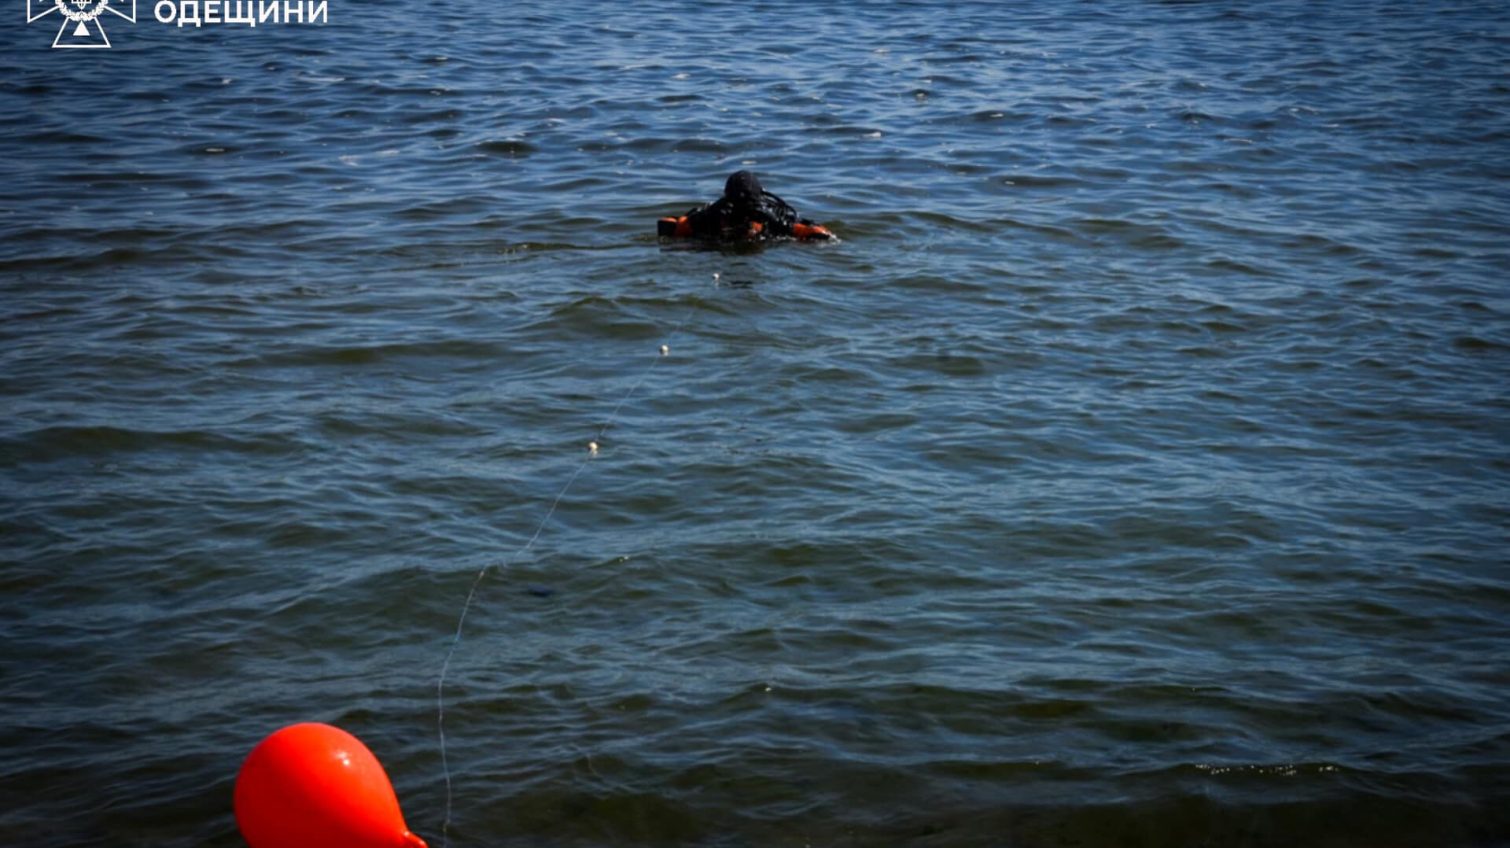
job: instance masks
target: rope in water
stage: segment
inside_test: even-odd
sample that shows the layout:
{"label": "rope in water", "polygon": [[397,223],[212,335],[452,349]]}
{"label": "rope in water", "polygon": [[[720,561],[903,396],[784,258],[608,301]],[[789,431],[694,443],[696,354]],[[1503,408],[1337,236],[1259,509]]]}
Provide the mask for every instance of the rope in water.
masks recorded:
{"label": "rope in water", "polygon": [[[664,338],[654,359],[642,370],[638,379],[620,398],[588,444],[585,457],[580,461],[557,493],[527,541],[500,564],[485,564],[475,575],[461,609],[455,631],[440,669],[436,687],[437,730],[445,785],[445,813],[441,829],[442,848],[448,848],[453,808],[452,779],[448,761],[444,719],[445,713],[445,685],[451,661],[462,639],[464,625],[479,587],[490,570],[508,568],[532,548],[570,489],[591,461],[598,456],[599,445],[607,431],[615,424],[624,406],[641,387],[658,364],[670,355],[669,344],[692,316],[696,302],[690,304],[680,320]],[[717,286],[720,275],[714,272],[713,281]]]}

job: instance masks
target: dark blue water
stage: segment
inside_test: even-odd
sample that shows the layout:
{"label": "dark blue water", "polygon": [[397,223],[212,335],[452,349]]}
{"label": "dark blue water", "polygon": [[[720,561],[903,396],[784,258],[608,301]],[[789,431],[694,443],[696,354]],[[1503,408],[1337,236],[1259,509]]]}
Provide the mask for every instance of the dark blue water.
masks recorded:
{"label": "dark blue water", "polygon": [[[876,3],[434,4],[330,1],[328,25],[182,28],[109,19],[110,50],[49,50],[57,23],[0,24],[0,845],[238,846],[230,794],[241,759],[264,734],[296,720],[333,721],[367,740],[392,774],[411,826],[438,846],[447,801],[436,729],[436,681],[470,585],[483,574],[445,682],[453,846],[722,845],[1510,845],[1510,19],[1502,3]],[[719,252],[658,245],[652,222],[706,200],[740,167],[841,235],[839,243]]]}

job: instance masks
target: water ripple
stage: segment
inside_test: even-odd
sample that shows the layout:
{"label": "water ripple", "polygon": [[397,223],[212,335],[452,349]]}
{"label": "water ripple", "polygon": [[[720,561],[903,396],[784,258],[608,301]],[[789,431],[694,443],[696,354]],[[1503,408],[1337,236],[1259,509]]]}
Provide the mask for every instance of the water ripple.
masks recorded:
{"label": "water ripple", "polygon": [[[1259,11],[1176,1],[1047,9],[913,2],[877,10],[588,4],[569,0],[491,21],[465,6],[332,8],[328,26],[189,31],[138,23],[110,50],[73,62],[33,28],[8,29],[0,101],[21,118],[0,129],[0,461],[1,663],[0,844],[237,846],[227,798],[240,759],[265,732],[293,720],[334,720],[368,740],[392,773],[412,826],[433,837],[445,797],[434,731],[434,676],[471,580],[488,567],[446,688],[458,844],[1500,844],[1510,839],[1506,651],[1507,324],[1506,36],[1495,4],[1270,5]],[[715,196],[728,172],[747,166],[841,241],[708,251],[656,243],[651,223]],[[592,441],[601,444],[529,552],[520,552]]]}

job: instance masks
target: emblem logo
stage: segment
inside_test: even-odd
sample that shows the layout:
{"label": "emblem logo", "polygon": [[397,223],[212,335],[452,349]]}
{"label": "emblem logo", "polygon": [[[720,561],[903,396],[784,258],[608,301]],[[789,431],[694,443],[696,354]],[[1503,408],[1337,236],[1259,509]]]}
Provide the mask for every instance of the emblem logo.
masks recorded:
{"label": "emblem logo", "polygon": [[51,47],[58,48],[107,48],[111,46],[100,17],[107,11],[132,23],[136,23],[136,0],[27,0],[27,18],[28,24],[55,12],[61,13],[62,24]]}

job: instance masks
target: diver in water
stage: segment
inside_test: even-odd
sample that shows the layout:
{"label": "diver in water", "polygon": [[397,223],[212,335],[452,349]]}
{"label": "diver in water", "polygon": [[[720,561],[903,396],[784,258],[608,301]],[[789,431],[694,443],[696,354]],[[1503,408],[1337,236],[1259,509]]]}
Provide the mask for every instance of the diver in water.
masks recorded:
{"label": "diver in water", "polygon": [[725,242],[758,241],[782,237],[825,240],[834,237],[827,229],[797,215],[796,210],[781,198],[764,190],[753,172],[742,170],[730,176],[726,182],[723,195],[713,203],[696,208],[677,218],[661,218],[657,223],[658,236],[676,238],[694,237],[707,241]]}

